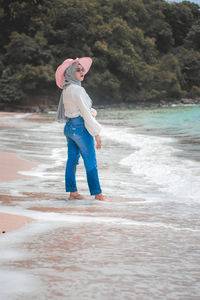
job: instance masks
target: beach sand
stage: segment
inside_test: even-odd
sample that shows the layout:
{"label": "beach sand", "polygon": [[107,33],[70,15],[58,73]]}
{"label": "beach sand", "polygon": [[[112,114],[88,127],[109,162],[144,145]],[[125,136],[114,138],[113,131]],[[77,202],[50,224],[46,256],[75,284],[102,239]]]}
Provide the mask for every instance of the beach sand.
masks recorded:
{"label": "beach sand", "polygon": [[26,176],[18,173],[20,171],[25,171],[29,170],[38,166],[38,164],[34,162],[30,162],[22,159],[15,154],[12,153],[0,152],[0,167],[1,165],[0,179],[1,183],[3,181],[18,180],[16,179],[26,178]]}
{"label": "beach sand", "polygon": [[0,213],[0,234],[2,234],[18,229],[23,226],[29,222],[31,222],[33,219],[27,217],[10,214],[4,213]]}
{"label": "beach sand", "polygon": [[[14,153],[0,152],[0,182],[4,182],[26,178],[28,177],[17,172],[21,171],[25,171],[30,170],[38,166],[38,164],[34,162],[27,161],[21,158]],[[32,219],[27,217],[4,213],[0,213],[0,234],[12,231],[17,229],[23,226],[28,222],[32,221]],[[5,121],[0,121],[0,125],[1,129],[9,129],[21,127],[20,125],[15,124],[10,124]],[[14,116],[18,113],[4,112],[0,112],[0,117]],[[5,197],[7,202],[9,202],[9,195],[1,195],[1,199]]]}

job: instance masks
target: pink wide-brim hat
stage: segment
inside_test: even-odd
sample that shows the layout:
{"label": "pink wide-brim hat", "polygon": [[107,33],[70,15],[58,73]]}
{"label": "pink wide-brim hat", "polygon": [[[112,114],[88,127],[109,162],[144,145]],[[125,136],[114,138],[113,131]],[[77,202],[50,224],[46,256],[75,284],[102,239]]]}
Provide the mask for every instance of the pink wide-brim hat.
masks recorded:
{"label": "pink wide-brim hat", "polygon": [[89,57],[85,57],[81,58],[71,59],[66,59],[57,69],[55,74],[56,82],[57,86],[62,89],[65,81],[65,79],[64,75],[65,71],[72,63],[77,62],[81,64],[85,70],[84,75],[88,72],[90,68],[92,63],[92,59]]}

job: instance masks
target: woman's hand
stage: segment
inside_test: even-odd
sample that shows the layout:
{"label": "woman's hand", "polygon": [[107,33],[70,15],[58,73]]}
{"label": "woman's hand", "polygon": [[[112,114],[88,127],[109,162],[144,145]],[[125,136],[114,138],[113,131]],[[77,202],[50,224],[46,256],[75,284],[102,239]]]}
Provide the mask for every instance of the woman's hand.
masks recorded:
{"label": "woman's hand", "polygon": [[90,109],[92,117],[95,118],[97,114],[97,111],[93,108]]}
{"label": "woman's hand", "polygon": [[94,119],[96,116],[95,112],[91,111],[91,114]]}
{"label": "woman's hand", "polygon": [[97,135],[95,136],[96,144],[96,149],[101,149],[101,139],[99,135]]}

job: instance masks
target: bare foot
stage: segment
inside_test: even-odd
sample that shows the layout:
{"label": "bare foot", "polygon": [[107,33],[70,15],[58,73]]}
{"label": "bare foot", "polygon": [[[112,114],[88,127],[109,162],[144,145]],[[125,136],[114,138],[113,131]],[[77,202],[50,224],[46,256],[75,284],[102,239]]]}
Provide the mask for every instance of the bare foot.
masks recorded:
{"label": "bare foot", "polygon": [[108,202],[112,201],[111,200],[107,198],[107,197],[102,194],[97,194],[96,196],[95,194],[95,199],[98,200]]}
{"label": "bare foot", "polygon": [[68,197],[69,200],[80,199],[85,199],[85,197],[77,192],[71,192],[69,198]]}

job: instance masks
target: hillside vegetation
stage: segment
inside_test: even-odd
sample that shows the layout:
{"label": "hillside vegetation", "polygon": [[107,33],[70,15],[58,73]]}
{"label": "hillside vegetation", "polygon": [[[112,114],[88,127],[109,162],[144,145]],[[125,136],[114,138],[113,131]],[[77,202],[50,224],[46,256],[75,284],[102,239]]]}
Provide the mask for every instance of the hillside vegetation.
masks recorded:
{"label": "hillside vegetation", "polygon": [[179,3],[169,3],[163,0],[16,0],[0,0],[0,96],[0,101],[4,103],[8,102],[19,103],[33,96],[52,96],[60,90],[56,87],[54,74],[57,67],[64,59],[86,56],[93,57],[93,64],[84,84],[90,94],[96,101],[110,102],[115,101],[150,101],[175,99],[185,97],[195,98],[200,96],[200,7],[196,4],[186,1]]}

